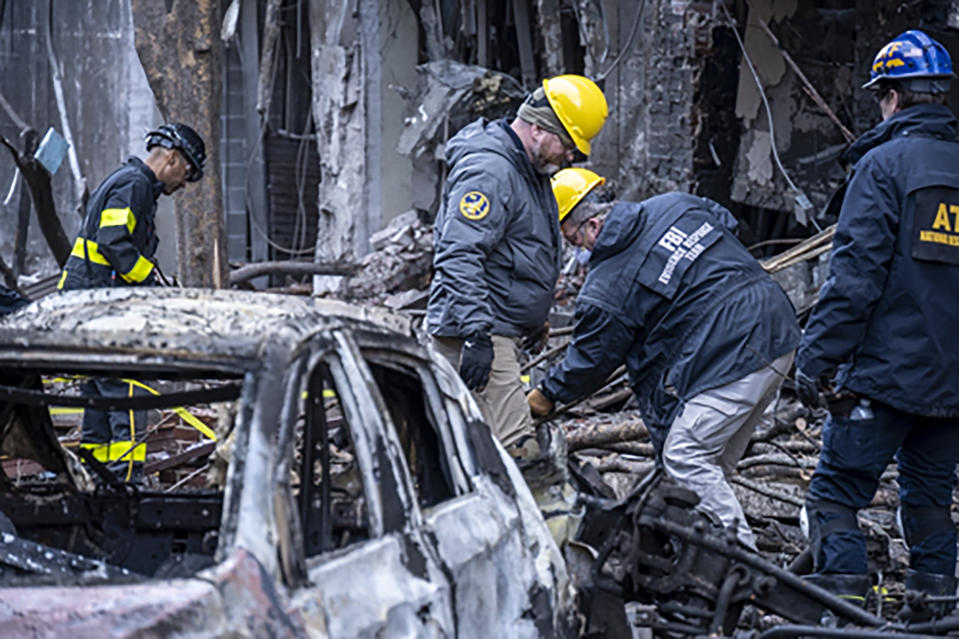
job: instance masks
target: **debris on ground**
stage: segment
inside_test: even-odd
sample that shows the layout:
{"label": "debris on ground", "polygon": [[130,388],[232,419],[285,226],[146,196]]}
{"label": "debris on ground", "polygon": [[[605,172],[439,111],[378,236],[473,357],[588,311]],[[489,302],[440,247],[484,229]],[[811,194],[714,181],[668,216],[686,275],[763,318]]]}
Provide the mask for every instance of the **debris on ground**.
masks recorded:
{"label": "debris on ground", "polygon": [[431,225],[425,223],[415,209],[395,217],[385,228],[370,237],[371,252],[364,257],[355,273],[343,279],[337,292],[337,297],[348,301],[381,304],[397,309],[414,308],[421,299],[425,308],[425,290],[429,283],[433,254]]}

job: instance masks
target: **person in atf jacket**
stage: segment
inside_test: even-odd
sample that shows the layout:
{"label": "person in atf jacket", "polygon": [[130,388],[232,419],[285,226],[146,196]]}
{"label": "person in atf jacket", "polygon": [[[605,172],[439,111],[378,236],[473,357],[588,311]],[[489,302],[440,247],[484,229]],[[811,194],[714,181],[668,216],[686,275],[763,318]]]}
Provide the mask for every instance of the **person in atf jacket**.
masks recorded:
{"label": "person in atf jacket", "polygon": [[959,281],[959,151],[955,116],[944,104],[953,71],[947,50],[922,31],[910,30],[897,37],[877,53],[867,87],[876,91],[883,120],[850,146],[845,158],[854,165],[845,189],[834,237],[829,274],[808,320],[797,356],[797,389],[804,402],[815,407],[823,401],[819,390],[828,389],[832,400],[823,432],[823,451],[807,492],[806,508],[815,569],[821,581],[837,589],[862,591],[869,586],[865,543],[857,525],[856,511],[870,502],[888,463],[895,457],[899,465],[900,520],[911,555],[906,587],[934,594],[955,594],[956,535],[950,512],[959,448],[959,346],[956,339]]}
{"label": "person in atf jacket", "polygon": [[553,179],[565,237],[574,245],[590,250],[588,275],[577,299],[575,333],[564,358],[526,398],[534,415],[547,415],[556,402],[567,403],[596,391],[618,367],[624,364],[657,453],[671,477],[700,495],[700,506],[716,514],[726,527],[734,528],[741,542],[755,548],[755,540],[740,505],[723,475],[734,468],[790,367],[800,335],[794,309],[780,286],[768,275],[735,236],[736,222],[731,213],[714,201],[683,193],[668,193],[640,202],[595,202],[595,188],[603,179],[586,169],[566,169]]}
{"label": "person in atf jacket", "polygon": [[427,327],[438,350],[457,368],[496,437],[518,457],[525,455],[512,450],[530,440],[530,456],[534,458],[532,424],[520,375],[518,351],[523,341],[543,343],[560,266],[562,242],[548,176],[573,159],[574,150],[590,153],[590,140],[600,131],[608,111],[602,91],[589,79],[576,75],[564,75],[544,80],[543,85],[527,97],[512,122],[479,120],[466,126],[447,142],[446,159],[450,168],[434,228],[434,270],[427,310]]}
{"label": "person in atf jacket", "polygon": [[[148,156],[144,162],[134,156],[104,180],[91,195],[81,229],[66,263],[58,287],[65,290],[120,286],[154,285],[156,276],[154,256],[158,243],[154,218],[159,194],[172,195],[188,182],[198,181],[202,176],[206,157],[204,141],[191,127],[178,123],[164,124],[146,135],[146,147]],[[85,409],[83,421],[82,445],[99,461],[113,465],[117,473],[129,480],[137,475],[145,455],[145,445],[137,442],[144,429],[142,411],[104,411]],[[132,382],[103,378],[84,382],[84,390],[92,395],[123,396],[138,394]]]}

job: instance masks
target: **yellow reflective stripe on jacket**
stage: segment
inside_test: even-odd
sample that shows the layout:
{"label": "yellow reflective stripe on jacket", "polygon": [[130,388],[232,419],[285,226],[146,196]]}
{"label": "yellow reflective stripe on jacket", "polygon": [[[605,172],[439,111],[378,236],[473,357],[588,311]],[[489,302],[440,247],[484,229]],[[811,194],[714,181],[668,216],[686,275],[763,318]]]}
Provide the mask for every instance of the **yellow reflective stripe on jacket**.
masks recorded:
{"label": "yellow reflective stripe on jacket", "polygon": [[100,228],[111,226],[120,226],[125,225],[130,233],[132,233],[136,224],[136,220],[130,207],[123,209],[112,208],[110,209],[104,209],[101,213]]}
{"label": "yellow reflective stripe on jacket", "polygon": [[[133,441],[116,441],[118,442],[100,443],[91,443],[81,442],[81,447],[90,450],[93,454],[95,459],[103,463],[118,461],[128,461],[141,462],[145,461],[146,453],[146,444],[142,443],[138,444]],[[132,447],[132,453],[128,453]]]}
{"label": "yellow reflective stripe on jacket", "polygon": [[135,283],[142,283],[149,275],[154,266],[152,262],[148,260],[141,255],[138,258],[134,266],[129,272],[120,274],[122,278],[128,282]]}
{"label": "yellow reflective stripe on jacket", "polygon": [[83,246],[84,238],[78,237],[75,242],[70,256],[76,257],[82,260],[87,259],[94,263],[106,266],[110,266],[108,260],[99,252],[97,243],[86,239],[86,255]]}
{"label": "yellow reflective stripe on jacket", "polygon": [[57,290],[62,290],[65,281],[68,274],[68,270],[64,269],[60,278],[57,285]]}
{"label": "yellow reflective stripe on jacket", "polygon": [[79,407],[50,407],[49,411],[52,416],[60,415],[64,415],[77,414],[81,415],[84,413],[84,409]]}

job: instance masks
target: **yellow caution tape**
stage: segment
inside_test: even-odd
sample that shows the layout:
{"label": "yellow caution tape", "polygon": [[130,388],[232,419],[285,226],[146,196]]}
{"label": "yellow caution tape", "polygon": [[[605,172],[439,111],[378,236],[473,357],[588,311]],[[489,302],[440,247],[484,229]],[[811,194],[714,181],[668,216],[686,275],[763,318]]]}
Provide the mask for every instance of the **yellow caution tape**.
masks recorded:
{"label": "yellow caution tape", "polygon": [[[176,407],[171,409],[184,421],[209,439],[217,441],[216,433],[200,420],[183,407]],[[51,415],[77,414],[83,412],[84,408],[66,407],[49,407]],[[154,395],[160,395],[160,393],[152,388],[138,381],[130,379],[122,379],[122,381],[143,389]],[[78,376],[74,378],[57,377],[48,380],[53,383],[64,383],[84,378],[84,376]]]}
{"label": "yellow caution tape", "polygon": [[[213,441],[217,440],[216,434],[205,424],[182,407],[174,407],[172,410],[188,424],[192,426],[202,434]],[[154,395],[160,395],[159,392],[135,380],[129,379],[122,379],[122,381],[129,383],[145,390]]]}

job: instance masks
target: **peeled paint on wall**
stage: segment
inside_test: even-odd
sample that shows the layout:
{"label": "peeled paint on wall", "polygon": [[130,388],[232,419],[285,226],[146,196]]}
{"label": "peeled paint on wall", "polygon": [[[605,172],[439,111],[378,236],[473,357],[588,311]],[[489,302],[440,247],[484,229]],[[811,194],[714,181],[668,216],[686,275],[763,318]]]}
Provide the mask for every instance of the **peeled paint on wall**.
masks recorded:
{"label": "peeled paint on wall", "polygon": [[[768,36],[761,28],[758,20],[763,20],[766,24],[792,16],[796,8],[795,0],[778,1],[774,0],[750,2],[749,17],[743,38],[747,51],[765,88],[781,83],[787,69],[785,61]],[[744,118],[748,127],[750,121],[766,115],[760,111],[762,107],[761,97],[747,64],[741,64],[740,69],[740,79],[737,93],[736,112],[737,117]]]}

